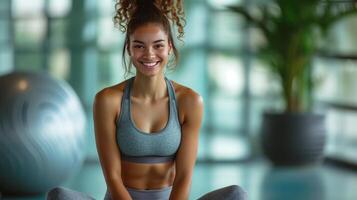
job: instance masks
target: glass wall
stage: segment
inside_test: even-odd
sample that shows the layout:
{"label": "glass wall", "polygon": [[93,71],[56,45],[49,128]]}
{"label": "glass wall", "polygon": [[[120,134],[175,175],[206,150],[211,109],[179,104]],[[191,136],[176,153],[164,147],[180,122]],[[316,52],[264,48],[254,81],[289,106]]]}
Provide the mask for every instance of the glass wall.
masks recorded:
{"label": "glass wall", "polygon": [[11,21],[12,21],[11,8],[10,10],[11,5],[11,1],[9,0],[5,0],[0,2],[0,45],[0,61],[1,59],[0,66],[0,74],[8,72],[12,70],[14,65],[13,62],[13,31]]}
{"label": "glass wall", "polygon": [[[263,42],[261,34],[242,20],[239,16],[225,10],[225,5],[249,3],[242,0],[186,0],[185,5],[187,23],[185,30],[185,42],[177,42],[181,55],[180,63],[174,72],[166,71],[168,77],[199,92],[204,97],[205,107],[204,124],[200,135],[199,160],[234,161],[250,158],[259,155],[261,114],[267,109],[278,109],[282,107],[282,102],[279,96],[281,89],[277,80],[252,52]],[[87,154],[90,160],[97,160],[92,119],[92,107],[94,95],[103,88],[124,81],[121,54],[124,35],[113,26],[114,0],[1,0],[0,5],[0,75],[15,70],[48,71],[54,77],[68,81],[78,94],[86,111],[88,120],[87,133],[88,137]],[[316,56],[313,69],[313,77],[317,82],[315,90],[316,109],[327,114],[328,118],[329,138],[327,153],[334,156],[344,156],[348,159],[357,161],[353,153],[357,151],[357,131],[353,125],[356,121],[357,104],[354,89],[357,72],[357,33],[354,28],[357,24],[357,17],[351,18],[335,26],[329,37],[326,48],[341,56]]]}

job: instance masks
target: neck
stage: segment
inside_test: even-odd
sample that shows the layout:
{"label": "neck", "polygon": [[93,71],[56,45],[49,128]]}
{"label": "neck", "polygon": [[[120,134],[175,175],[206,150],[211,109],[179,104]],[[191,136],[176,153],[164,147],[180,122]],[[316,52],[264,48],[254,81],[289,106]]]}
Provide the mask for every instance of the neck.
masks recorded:
{"label": "neck", "polygon": [[132,91],[132,96],[149,100],[156,100],[164,97],[167,95],[167,91],[165,79],[163,74],[158,76],[149,77],[145,76],[141,76],[140,74],[137,74],[133,82]]}

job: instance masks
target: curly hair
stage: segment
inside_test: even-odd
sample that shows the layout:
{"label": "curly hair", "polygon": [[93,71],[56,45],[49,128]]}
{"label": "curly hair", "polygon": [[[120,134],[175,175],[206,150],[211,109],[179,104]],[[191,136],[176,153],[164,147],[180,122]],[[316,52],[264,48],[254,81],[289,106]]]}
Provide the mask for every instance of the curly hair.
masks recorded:
{"label": "curly hair", "polygon": [[172,47],[174,58],[174,64],[171,68],[171,58],[169,61],[168,68],[170,69],[175,67],[178,62],[179,54],[174,42],[172,34],[170,21],[177,26],[178,32],[177,38],[182,41],[184,33],[184,27],[185,23],[184,12],[182,6],[182,0],[116,0],[115,9],[116,10],[114,18],[113,18],[115,25],[119,25],[119,29],[126,34],[122,53],[122,57],[125,70],[125,76],[131,73],[130,69],[131,69],[132,62],[130,61],[127,65],[126,56],[126,52],[128,49],[130,43],[129,36],[139,27],[143,25],[151,23],[155,23],[160,24],[167,35]]}
{"label": "curly hair", "polygon": [[172,21],[173,24],[177,26],[178,35],[178,39],[182,39],[184,35],[184,27],[186,23],[185,16],[182,4],[182,0],[116,0],[115,7],[115,14],[113,18],[114,24],[119,26],[119,29],[123,32],[127,32],[128,25],[137,8],[140,4],[151,3],[157,6],[165,16]]}

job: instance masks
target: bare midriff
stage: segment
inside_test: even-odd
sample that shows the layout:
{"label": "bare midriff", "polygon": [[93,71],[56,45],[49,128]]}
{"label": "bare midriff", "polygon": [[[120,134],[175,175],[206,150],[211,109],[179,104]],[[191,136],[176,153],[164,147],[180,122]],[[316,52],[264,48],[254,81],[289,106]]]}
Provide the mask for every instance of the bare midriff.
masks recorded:
{"label": "bare midriff", "polygon": [[175,166],[174,161],[171,161],[163,163],[136,163],[122,160],[122,165],[121,174],[123,182],[125,186],[130,188],[142,190],[159,189],[166,188],[164,187],[172,186],[174,180],[175,174]]}

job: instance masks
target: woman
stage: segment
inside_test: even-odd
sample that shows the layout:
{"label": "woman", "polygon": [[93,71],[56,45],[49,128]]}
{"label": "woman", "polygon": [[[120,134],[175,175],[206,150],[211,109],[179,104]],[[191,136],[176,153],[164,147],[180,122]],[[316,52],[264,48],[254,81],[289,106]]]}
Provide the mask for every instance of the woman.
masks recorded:
{"label": "woman", "polygon": [[[158,196],[167,198],[169,194],[171,199],[188,199],[191,178],[197,152],[198,135],[202,117],[203,107],[202,98],[193,90],[168,80],[164,77],[164,69],[169,60],[170,54],[177,56],[177,51],[173,42],[169,20],[153,2],[149,0],[136,1],[126,0],[117,2],[117,14],[115,18],[127,24],[121,24],[127,32],[123,51],[125,60],[125,50],[130,55],[130,61],[136,69],[136,76],[117,85],[104,89],[97,94],[94,105],[94,117],[97,147],[103,171],[110,195],[114,199],[128,199],[142,197],[147,200]],[[171,5],[166,5],[172,16],[180,14]],[[177,22],[182,31],[182,26],[178,15]]]}
{"label": "woman", "polygon": [[[163,74],[172,54],[177,64],[178,52],[174,43],[169,19],[178,27],[179,39],[183,36],[183,15],[181,1],[127,0],[118,0],[116,4],[116,12],[115,21],[126,34],[123,52],[124,63],[128,74],[132,63],[136,70],[136,76],[121,83],[104,89],[96,95],[94,105],[94,122],[97,148],[103,172],[108,189],[105,198],[119,200],[168,200],[186,200],[189,196],[192,175],[197,153],[199,133],[202,120],[203,108],[203,102],[201,96],[189,88],[167,79]],[[209,193],[200,199],[237,199],[244,194],[238,186],[232,186]],[[76,197],[76,199],[90,198],[84,194],[60,188],[50,192],[48,196]],[[126,51],[130,58],[129,65],[126,65]]]}

